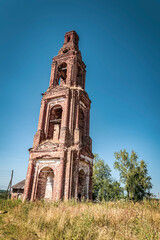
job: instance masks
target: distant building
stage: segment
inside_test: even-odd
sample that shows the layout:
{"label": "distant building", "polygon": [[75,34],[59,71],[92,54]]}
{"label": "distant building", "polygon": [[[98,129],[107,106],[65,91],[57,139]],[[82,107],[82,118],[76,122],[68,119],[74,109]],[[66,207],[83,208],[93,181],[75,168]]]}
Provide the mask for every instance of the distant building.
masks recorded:
{"label": "distant building", "polygon": [[22,181],[16,184],[11,187],[12,188],[11,199],[23,199],[24,189],[25,184],[25,180]]}
{"label": "distant building", "polygon": [[47,91],[42,96],[40,114],[39,118],[38,129],[34,137],[33,146],[29,151],[30,156],[27,174],[25,183],[24,200],[31,200],[31,201],[43,199],[56,200],[62,199],[79,198],[92,199],[92,172],[93,164],[92,141],[89,135],[90,117],[90,106],[91,102],[85,89],[85,84],[86,66],[82,60],[81,53],[78,46],[79,38],[75,31],[66,32],[63,46],[59,51],[58,56],[54,57],[51,67],[50,85]]}

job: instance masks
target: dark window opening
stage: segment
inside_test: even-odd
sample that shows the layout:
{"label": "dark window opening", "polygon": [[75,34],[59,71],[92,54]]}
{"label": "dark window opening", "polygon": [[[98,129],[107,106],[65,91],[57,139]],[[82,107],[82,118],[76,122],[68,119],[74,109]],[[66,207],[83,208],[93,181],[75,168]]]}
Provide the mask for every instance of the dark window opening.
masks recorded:
{"label": "dark window opening", "polygon": [[79,124],[80,134],[81,138],[80,136],[81,142],[82,143],[83,143],[84,137],[84,114],[82,109],[80,109],[79,116]]}
{"label": "dark window opening", "polygon": [[77,75],[77,82],[78,86],[82,86],[83,88],[83,72],[80,66],[78,66]]}
{"label": "dark window opening", "polygon": [[65,83],[66,83],[67,73],[67,64],[66,63],[62,63],[58,68],[58,80],[59,82],[58,83],[59,85]]}
{"label": "dark window opening", "polygon": [[78,200],[81,201],[81,193],[78,193]]}
{"label": "dark window opening", "polygon": [[82,75],[82,71],[80,67],[78,65],[78,68],[77,77],[81,77]]}
{"label": "dark window opening", "polygon": [[68,43],[70,40],[70,36],[68,36],[67,41]]}
{"label": "dark window opening", "polygon": [[68,49],[64,49],[63,52],[63,53],[67,53],[68,51]]}
{"label": "dark window opening", "polygon": [[15,193],[22,193],[23,194],[24,193],[24,189],[15,189],[13,188],[12,192]]}
{"label": "dark window opening", "polygon": [[50,115],[49,126],[48,135],[48,139],[54,139],[52,140],[57,141],[59,139],[60,135],[61,124],[62,114],[62,108],[60,107],[53,107],[51,110]]}

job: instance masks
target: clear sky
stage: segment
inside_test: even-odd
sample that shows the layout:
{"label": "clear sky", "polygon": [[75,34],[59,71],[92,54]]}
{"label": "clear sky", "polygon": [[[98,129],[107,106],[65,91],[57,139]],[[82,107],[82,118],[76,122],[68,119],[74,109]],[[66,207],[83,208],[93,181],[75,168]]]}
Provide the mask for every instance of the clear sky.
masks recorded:
{"label": "clear sky", "polygon": [[86,83],[86,89],[92,101],[91,112],[91,125],[90,134],[93,140],[93,152],[99,154],[111,168],[113,177],[118,178],[118,173],[113,169],[114,157],[114,152],[124,148],[128,151],[135,150],[141,159],[145,160],[148,164],[148,169],[154,186],[152,192],[158,195],[160,188],[160,65],[160,0],[154,0],[120,0],[98,0],[62,1],[46,0],[0,0],[0,101],[1,105],[0,136],[0,187],[4,189],[8,184],[10,172],[14,168],[14,183],[21,180],[25,179],[29,157],[28,148],[32,147],[33,139],[37,129],[40,108],[41,94],[48,89],[52,59],[63,45],[65,31],[75,30],[80,38],[79,46],[81,51],[83,60],[87,66]]}

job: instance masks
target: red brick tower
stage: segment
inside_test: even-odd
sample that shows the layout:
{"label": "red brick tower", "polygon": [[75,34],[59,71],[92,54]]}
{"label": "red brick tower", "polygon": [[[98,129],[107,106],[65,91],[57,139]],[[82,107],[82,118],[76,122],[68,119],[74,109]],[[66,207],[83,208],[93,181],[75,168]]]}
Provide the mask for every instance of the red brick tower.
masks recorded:
{"label": "red brick tower", "polygon": [[81,53],[78,46],[79,37],[75,31],[66,32],[63,46],[59,51],[58,56],[54,57],[51,67],[51,71],[50,84],[48,89],[43,95],[41,105],[38,127],[38,129],[34,137],[33,146],[29,151],[30,156],[24,191],[24,199],[30,200],[47,199],[54,200],[74,198],[79,198],[92,199],[92,169],[93,165],[92,142],[89,136],[90,108],[91,102],[85,90],[85,82],[86,66],[82,60]]}

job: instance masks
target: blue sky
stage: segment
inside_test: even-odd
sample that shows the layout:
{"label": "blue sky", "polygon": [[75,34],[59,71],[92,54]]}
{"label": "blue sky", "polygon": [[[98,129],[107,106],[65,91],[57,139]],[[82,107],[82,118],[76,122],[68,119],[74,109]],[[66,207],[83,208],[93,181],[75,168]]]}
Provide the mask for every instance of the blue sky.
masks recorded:
{"label": "blue sky", "polygon": [[86,82],[86,89],[92,101],[91,112],[91,127],[90,132],[93,142],[93,152],[98,153],[108,164],[112,170],[112,176],[118,179],[118,173],[113,169],[114,157],[114,152],[124,148],[129,152],[134,149],[141,159],[145,160],[148,164],[148,169],[154,186],[152,192],[157,195],[160,190],[160,177],[159,173],[160,165],[160,69],[160,2],[155,0],[150,1],[146,0],[130,0],[82,1],[27,0],[0,0],[0,51],[1,55],[0,62],[0,101],[1,105],[0,144],[0,187],[6,187],[9,181],[10,171],[14,168],[14,183],[25,178],[28,164],[29,154],[27,149],[32,147],[33,137],[37,129],[41,98],[41,94],[48,89],[52,58],[57,54],[63,43],[65,31],[75,30],[80,38],[79,46],[85,63],[87,67]]}

